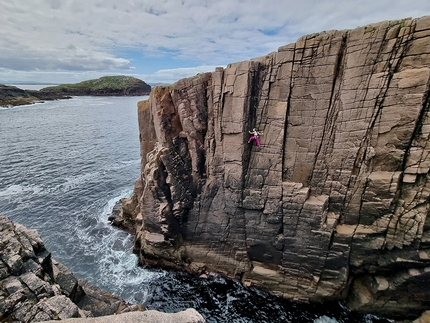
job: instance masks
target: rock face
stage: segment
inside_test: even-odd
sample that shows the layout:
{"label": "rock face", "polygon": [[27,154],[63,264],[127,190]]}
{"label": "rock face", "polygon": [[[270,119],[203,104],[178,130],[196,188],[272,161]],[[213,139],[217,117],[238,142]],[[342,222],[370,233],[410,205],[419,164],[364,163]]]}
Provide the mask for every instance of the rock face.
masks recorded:
{"label": "rock face", "polygon": [[[387,21],[352,30],[324,32],[305,36],[273,53],[179,81],[171,86],[153,88],[149,100],[140,102],[138,108],[142,159],[141,175],[133,195],[136,232],[135,248],[142,264],[182,267],[192,271],[217,271],[263,287],[285,297],[301,300],[323,301],[330,299],[347,299],[348,307],[395,318],[416,317],[430,307],[430,232],[429,199],[430,135],[429,94],[430,72],[430,17],[397,21]],[[249,132],[254,127],[263,132],[260,147],[247,143]]]}
{"label": "rock face", "polygon": [[63,319],[79,317],[88,317],[117,314],[131,311],[144,310],[143,306],[129,304],[120,298],[102,290],[81,279],[76,278],[67,267],[53,260],[50,253],[46,249],[38,233],[34,230],[30,230],[19,224],[13,223],[6,217],[0,215],[0,322],[35,322],[56,319]]}
{"label": "rock face", "polygon": [[[114,323],[204,323],[206,322],[202,316],[194,309],[189,309],[176,313],[163,313],[156,311],[152,310],[148,310],[143,312],[134,312],[126,313],[118,315],[112,315],[101,317],[82,319],[69,319],[62,321],[65,323],[107,323],[105,322]],[[53,320],[46,323],[53,323],[58,322]]]}
{"label": "rock face", "polygon": [[51,254],[47,251],[38,233],[34,230],[30,230],[19,224],[14,223],[8,218],[0,215],[0,322],[22,322],[26,323],[55,320],[64,320],[72,322],[131,322],[154,323],[166,322],[185,323],[204,323],[205,319],[194,309],[189,309],[176,313],[164,313],[156,311],[148,311],[140,304],[129,304],[119,297],[106,292],[84,280],[75,277],[67,267],[51,258]]}

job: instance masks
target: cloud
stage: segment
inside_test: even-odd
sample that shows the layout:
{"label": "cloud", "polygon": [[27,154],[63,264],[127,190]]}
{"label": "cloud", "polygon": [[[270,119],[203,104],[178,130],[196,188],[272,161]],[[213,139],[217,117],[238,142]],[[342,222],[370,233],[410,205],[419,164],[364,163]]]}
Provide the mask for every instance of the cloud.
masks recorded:
{"label": "cloud", "polygon": [[33,52],[33,53],[21,51],[20,56],[14,56],[13,53],[9,53],[6,51],[0,52],[0,67],[10,69],[21,71],[41,70],[46,71],[64,70],[75,71],[88,71],[123,70],[133,70],[129,60],[122,58],[117,58],[107,54],[93,51],[85,51],[83,49],[81,53],[76,53],[64,52],[66,53],[50,52],[46,51],[42,53]]}
{"label": "cloud", "polygon": [[[54,84],[74,83],[89,79],[95,79],[102,76],[115,75],[123,75],[124,71],[102,71],[104,72],[96,71],[41,71],[37,70],[25,71],[20,71],[9,69],[4,69],[0,68],[0,74],[11,83],[16,82],[20,82],[24,80],[30,82],[40,82]],[[168,84],[173,83],[180,79],[194,76],[200,73],[213,72],[217,66],[194,66],[196,67],[184,68],[162,69],[158,70],[153,73],[142,74],[138,73],[127,73],[128,75],[133,76],[142,80],[149,84],[160,84],[158,83]]]}
{"label": "cloud", "polygon": [[[187,68],[165,69],[159,70],[154,73],[150,74],[142,75],[135,75],[149,83],[155,84],[156,83],[172,83],[180,79],[194,76],[200,73],[211,72],[215,71],[217,66],[199,66],[195,67]],[[219,67],[225,67],[224,65]]]}
{"label": "cloud", "polygon": [[[378,21],[417,17],[430,14],[430,1],[426,0],[406,0],[363,0],[359,2],[348,0],[304,0],[300,1],[250,0],[177,0],[34,0],[30,1],[14,0],[0,0],[0,20],[2,24],[0,31],[0,73],[0,80],[7,76],[6,70],[16,75],[21,71],[23,77],[32,71],[48,77],[48,72],[69,72],[72,79],[77,75],[85,75],[85,71],[93,74],[120,73],[143,73],[137,70],[141,64],[123,54],[128,51],[141,52],[143,62],[146,57],[190,62],[190,67],[223,65],[263,55],[276,50],[280,46],[294,42],[302,35],[331,29],[350,29]],[[147,65],[145,74],[157,78],[184,74],[184,70],[163,69],[158,72]]]}

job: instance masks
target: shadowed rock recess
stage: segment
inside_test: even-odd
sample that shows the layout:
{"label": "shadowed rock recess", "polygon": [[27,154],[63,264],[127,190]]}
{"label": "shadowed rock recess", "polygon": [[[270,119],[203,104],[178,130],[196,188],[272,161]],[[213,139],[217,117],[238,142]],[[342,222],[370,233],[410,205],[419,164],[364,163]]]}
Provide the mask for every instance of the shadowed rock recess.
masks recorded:
{"label": "shadowed rock recess", "polygon": [[[295,43],[281,47],[276,52],[179,81],[169,86],[153,88],[148,101],[139,102],[138,109],[142,159],[141,173],[132,196],[122,203],[127,205],[122,214],[128,224],[135,222],[135,250],[142,264],[185,268],[192,272],[216,271],[262,287],[284,297],[305,301],[345,299],[350,308],[395,318],[415,317],[430,307],[430,234],[429,200],[430,134],[429,96],[430,70],[430,17],[381,22],[352,30],[323,32],[302,37]],[[263,132],[260,147],[246,142],[253,127]]]}

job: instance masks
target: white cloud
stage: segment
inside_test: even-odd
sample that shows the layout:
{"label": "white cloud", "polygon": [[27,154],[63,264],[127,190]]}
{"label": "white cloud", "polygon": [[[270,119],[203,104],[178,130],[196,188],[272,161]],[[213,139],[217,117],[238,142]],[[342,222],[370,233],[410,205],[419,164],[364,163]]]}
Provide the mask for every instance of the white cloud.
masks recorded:
{"label": "white cloud", "polygon": [[[300,1],[288,0],[281,1],[269,0],[177,0],[34,0],[30,1],[14,0],[0,0],[0,20],[2,24],[0,30],[0,80],[5,79],[7,70],[16,76],[26,77],[30,72],[48,77],[48,72],[56,72],[51,77],[58,77],[59,73],[70,71],[71,79],[87,70],[93,74],[132,73],[137,63],[123,55],[127,50],[140,51],[146,56],[155,55],[173,56],[176,60],[181,59],[195,62],[196,66],[224,64],[267,54],[305,34],[332,29],[350,29],[378,21],[430,15],[430,0],[363,0],[359,2],[351,0],[304,0]],[[184,70],[164,70],[152,73],[153,79],[184,74]]]}
{"label": "white cloud", "polygon": [[[36,70],[28,71],[20,71],[9,69],[4,69],[0,68],[0,74],[11,83],[16,82],[20,82],[24,80],[31,82],[40,82],[54,84],[74,83],[89,79],[93,79],[108,75],[123,75],[123,72],[117,72],[83,71],[54,71],[40,71]],[[194,76],[200,73],[213,72],[219,66],[195,66],[197,67],[168,69],[162,69],[155,72],[147,74],[127,73],[127,74],[143,80],[149,84],[156,84],[161,83],[168,84],[173,83],[180,79]]]}
{"label": "white cloud", "polygon": [[[154,73],[150,74],[142,75],[137,75],[135,76],[144,80],[148,83],[153,83],[151,84],[160,83],[172,83],[180,79],[194,76],[200,73],[211,72],[215,71],[217,66],[199,66],[195,67],[187,68],[165,69],[159,70]],[[225,67],[224,65],[219,67]]]}

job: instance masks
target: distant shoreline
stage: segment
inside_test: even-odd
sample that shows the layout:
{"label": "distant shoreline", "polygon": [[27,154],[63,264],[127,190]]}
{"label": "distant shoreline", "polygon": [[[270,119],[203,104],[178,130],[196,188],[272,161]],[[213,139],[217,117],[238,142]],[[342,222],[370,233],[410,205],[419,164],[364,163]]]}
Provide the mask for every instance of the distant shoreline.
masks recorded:
{"label": "distant shoreline", "polygon": [[14,86],[21,89],[26,90],[35,90],[39,91],[41,89],[45,87],[52,86],[56,86],[59,84],[43,83],[4,83],[5,85],[10,86]]}

